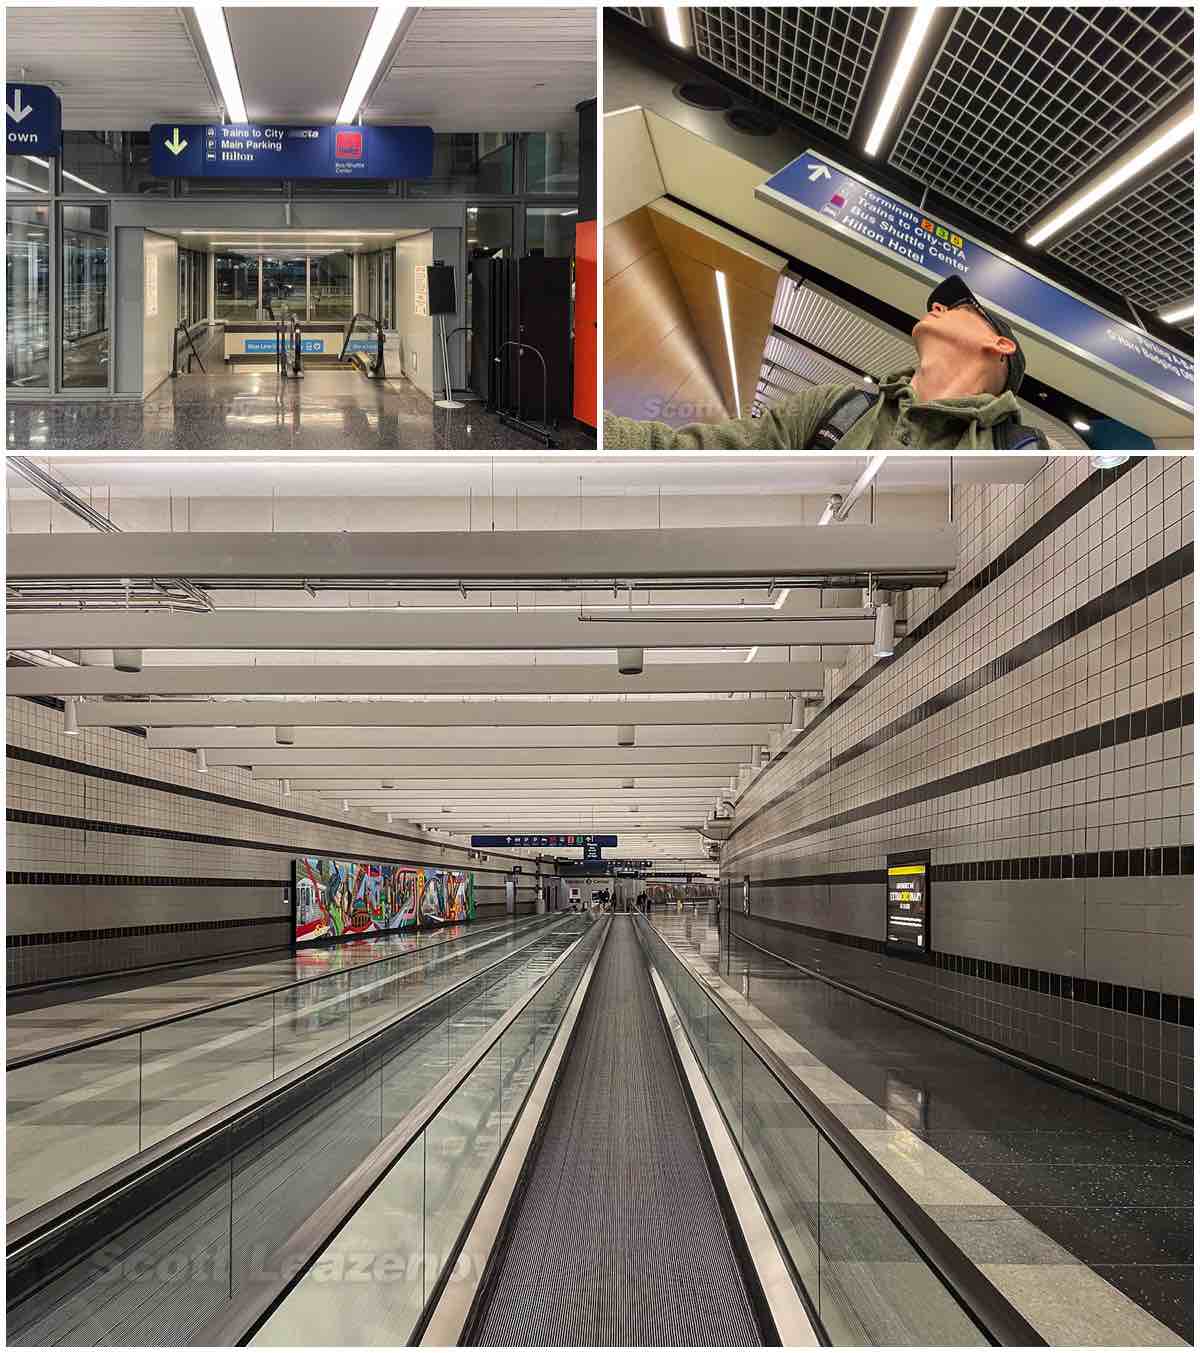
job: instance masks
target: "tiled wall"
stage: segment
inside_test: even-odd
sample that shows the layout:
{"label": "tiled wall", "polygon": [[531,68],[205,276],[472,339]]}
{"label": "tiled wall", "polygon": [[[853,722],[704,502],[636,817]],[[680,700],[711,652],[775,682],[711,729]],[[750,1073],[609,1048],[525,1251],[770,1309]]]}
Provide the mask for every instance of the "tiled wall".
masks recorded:
{"label": "tiled wall", "polygon": [[7,954],[9,987],[272,948],[290,943],[290,906],[286,891],[295,855],[306,853],[472,868],[476,879],[477,913],[481,918],[505,913],[504,874],[514,863],[522,865],[517,911],[532,911],[536,895],[536,863],[492,854],[486,863],[469,860],[464,848],[440,844],[402,824],[376,827],[353,816],[336,815],[328,804],[306,795],[283,796],[278,783],[251,781],[248,771],[224,767],[197,774],[191,753],[153,750],[136,733],[83,729],[78,737],[63,736],[60,711],[23,698],[7,701]]}
{"label": "tiled wall", "polygon": [[[1191,1115],[1192,925],[1192,463],[1190,458],[1144,458],[1114,471],[1092,471],[1087,457],[1055,457],[1025,486],[968,486],[954,492],[961,564],[943,588],[908,595],[908,634],[888,661],[854,649],[847,668],[827,674],[826,702],[806,734],[752,783],[739,800],[736,830],[723,852],[722,874],[734,887],[734,927],[774,950],[821,963],[850,982],[1134,1097]],[[931,963],[923,964],[883,955],[883,873],[889,852],[931,850]],[[751,920],[740,917],[741,880],[751,877]]]}

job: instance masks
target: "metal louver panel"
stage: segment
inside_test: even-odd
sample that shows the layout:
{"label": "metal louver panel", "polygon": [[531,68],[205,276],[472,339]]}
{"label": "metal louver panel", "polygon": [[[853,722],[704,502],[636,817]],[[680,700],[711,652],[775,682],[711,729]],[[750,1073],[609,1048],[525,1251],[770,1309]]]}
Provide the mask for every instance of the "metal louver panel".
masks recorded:
{"label": "metal louver panel", "polygon": [[804,117],[842,136],[848,136],[875,56],[886,12],[884,7],[741,7],[712,6],[690,8],[697,55]]}
{"label": "metal louver panel", "polygon": [[915,367],[917,363],[916,350],[910,338],[846,305],[819,288],[803,284],[787,273],[780,278],[773,313],[773,324],[831,355],[856,371],[880,376]]}

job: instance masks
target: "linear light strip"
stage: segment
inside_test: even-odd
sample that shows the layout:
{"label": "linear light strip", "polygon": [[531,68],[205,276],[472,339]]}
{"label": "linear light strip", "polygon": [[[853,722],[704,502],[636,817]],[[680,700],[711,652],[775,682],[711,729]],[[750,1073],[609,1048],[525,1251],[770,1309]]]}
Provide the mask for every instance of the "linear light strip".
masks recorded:
{"label": "linear light strip", "polygon": [[1036,247],[1060,232],[1068,225],[1139,174],[1155,161],[1165,155],[1182,141],[1192,139],[1196,128],[1196,117],[1194,109],[1177,122],[1167,127],[1129,160],[1101,177],[1092,188],[1050,218],[1027,237],[1025,242],[1032,247]]}
{"label": "linear light strip", "polygon": [[894,117],[901,93],[911,73],[935,13],[935,5],[926,3],[918,6],[913,16],[904,42],[892,72],[884,95],[864,148],[866,156],[874,156],[878,153],[888,128]]}
{"label": "linear light strip", "polygon": [[1159,317],[1163,322],[1173,324],[1194,318],[1194,301],[1162,312],[1161,311]]}
{"label": "linear light strip", "polygon": [[682,6],[676,5],[663,6],[663,14],[668,38],[674,45],[686,49],[692,45],[687,35]]}
{"label": "linear light strip", "polygon": [[234,123],[245,123],[248,119],[224,13],[222,5],[209,3],[193,6],[193,11],[218,83],[227,119]]}
{"label": "linear light strip", "polygon": [[742,411],[733,342],[731,319],[727,291],[725,272],[719,270],[715,272],[716,283],[733,388],[737,419],[742,417]]}
{"label": "linear light strip", "polygon": [[381,5],[376,11],[339,109],[337,121],[341,124],[349,124],[355,120],[399,26],[408,6]]}

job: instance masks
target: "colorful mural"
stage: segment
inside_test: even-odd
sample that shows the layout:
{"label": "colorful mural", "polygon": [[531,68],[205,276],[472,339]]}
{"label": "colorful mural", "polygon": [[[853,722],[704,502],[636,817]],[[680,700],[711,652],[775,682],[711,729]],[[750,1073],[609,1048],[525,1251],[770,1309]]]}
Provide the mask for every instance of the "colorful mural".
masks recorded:
{"label": "colorful mural", "polygon": [[295,942],[301,943],[336,940],[412,928],[421,923],[434,925],[473,919],[475,912],[473,875],[463,871],[446,871],[319,857],[301,857],[296,862]]}

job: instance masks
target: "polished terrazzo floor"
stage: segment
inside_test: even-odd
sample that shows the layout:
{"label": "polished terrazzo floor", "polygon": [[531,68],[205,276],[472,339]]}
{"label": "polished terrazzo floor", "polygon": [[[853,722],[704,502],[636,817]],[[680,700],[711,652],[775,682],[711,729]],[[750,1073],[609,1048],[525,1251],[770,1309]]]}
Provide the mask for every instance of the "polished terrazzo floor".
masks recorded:
{"label": "polished terrazzo floor", "polygon": [[[1193,1327],[1193,1148],[1191,1137],[1151,1123],[1049,1081],[833,987],[736,939],[717,950],[717,932],[697,919],[690,935],[709,967],[855,1089],[1140,1306],[1191,1343]],[[1004,1263],[1004,1232],[988,1222],[980,1242],[996,1248],[995,1262]]]}
{"label": "polished terrazzo floor", "polygon": [[[272,369],[219,371],[166,380],[145,402],[102,400],[73,403],[8,403],[6,424],[9,451],[104,450],[288,451],[297,450],[518,450],[544,448],[544,442],[506,425],[476,401],[459,410],[436,409],[426,396],[404,381],[368,381],[355,370],[312,366],[300,382],[281,382]],[[590,449],[597,445],[594,432],[573,421],[552,432],[557,448]]]}

